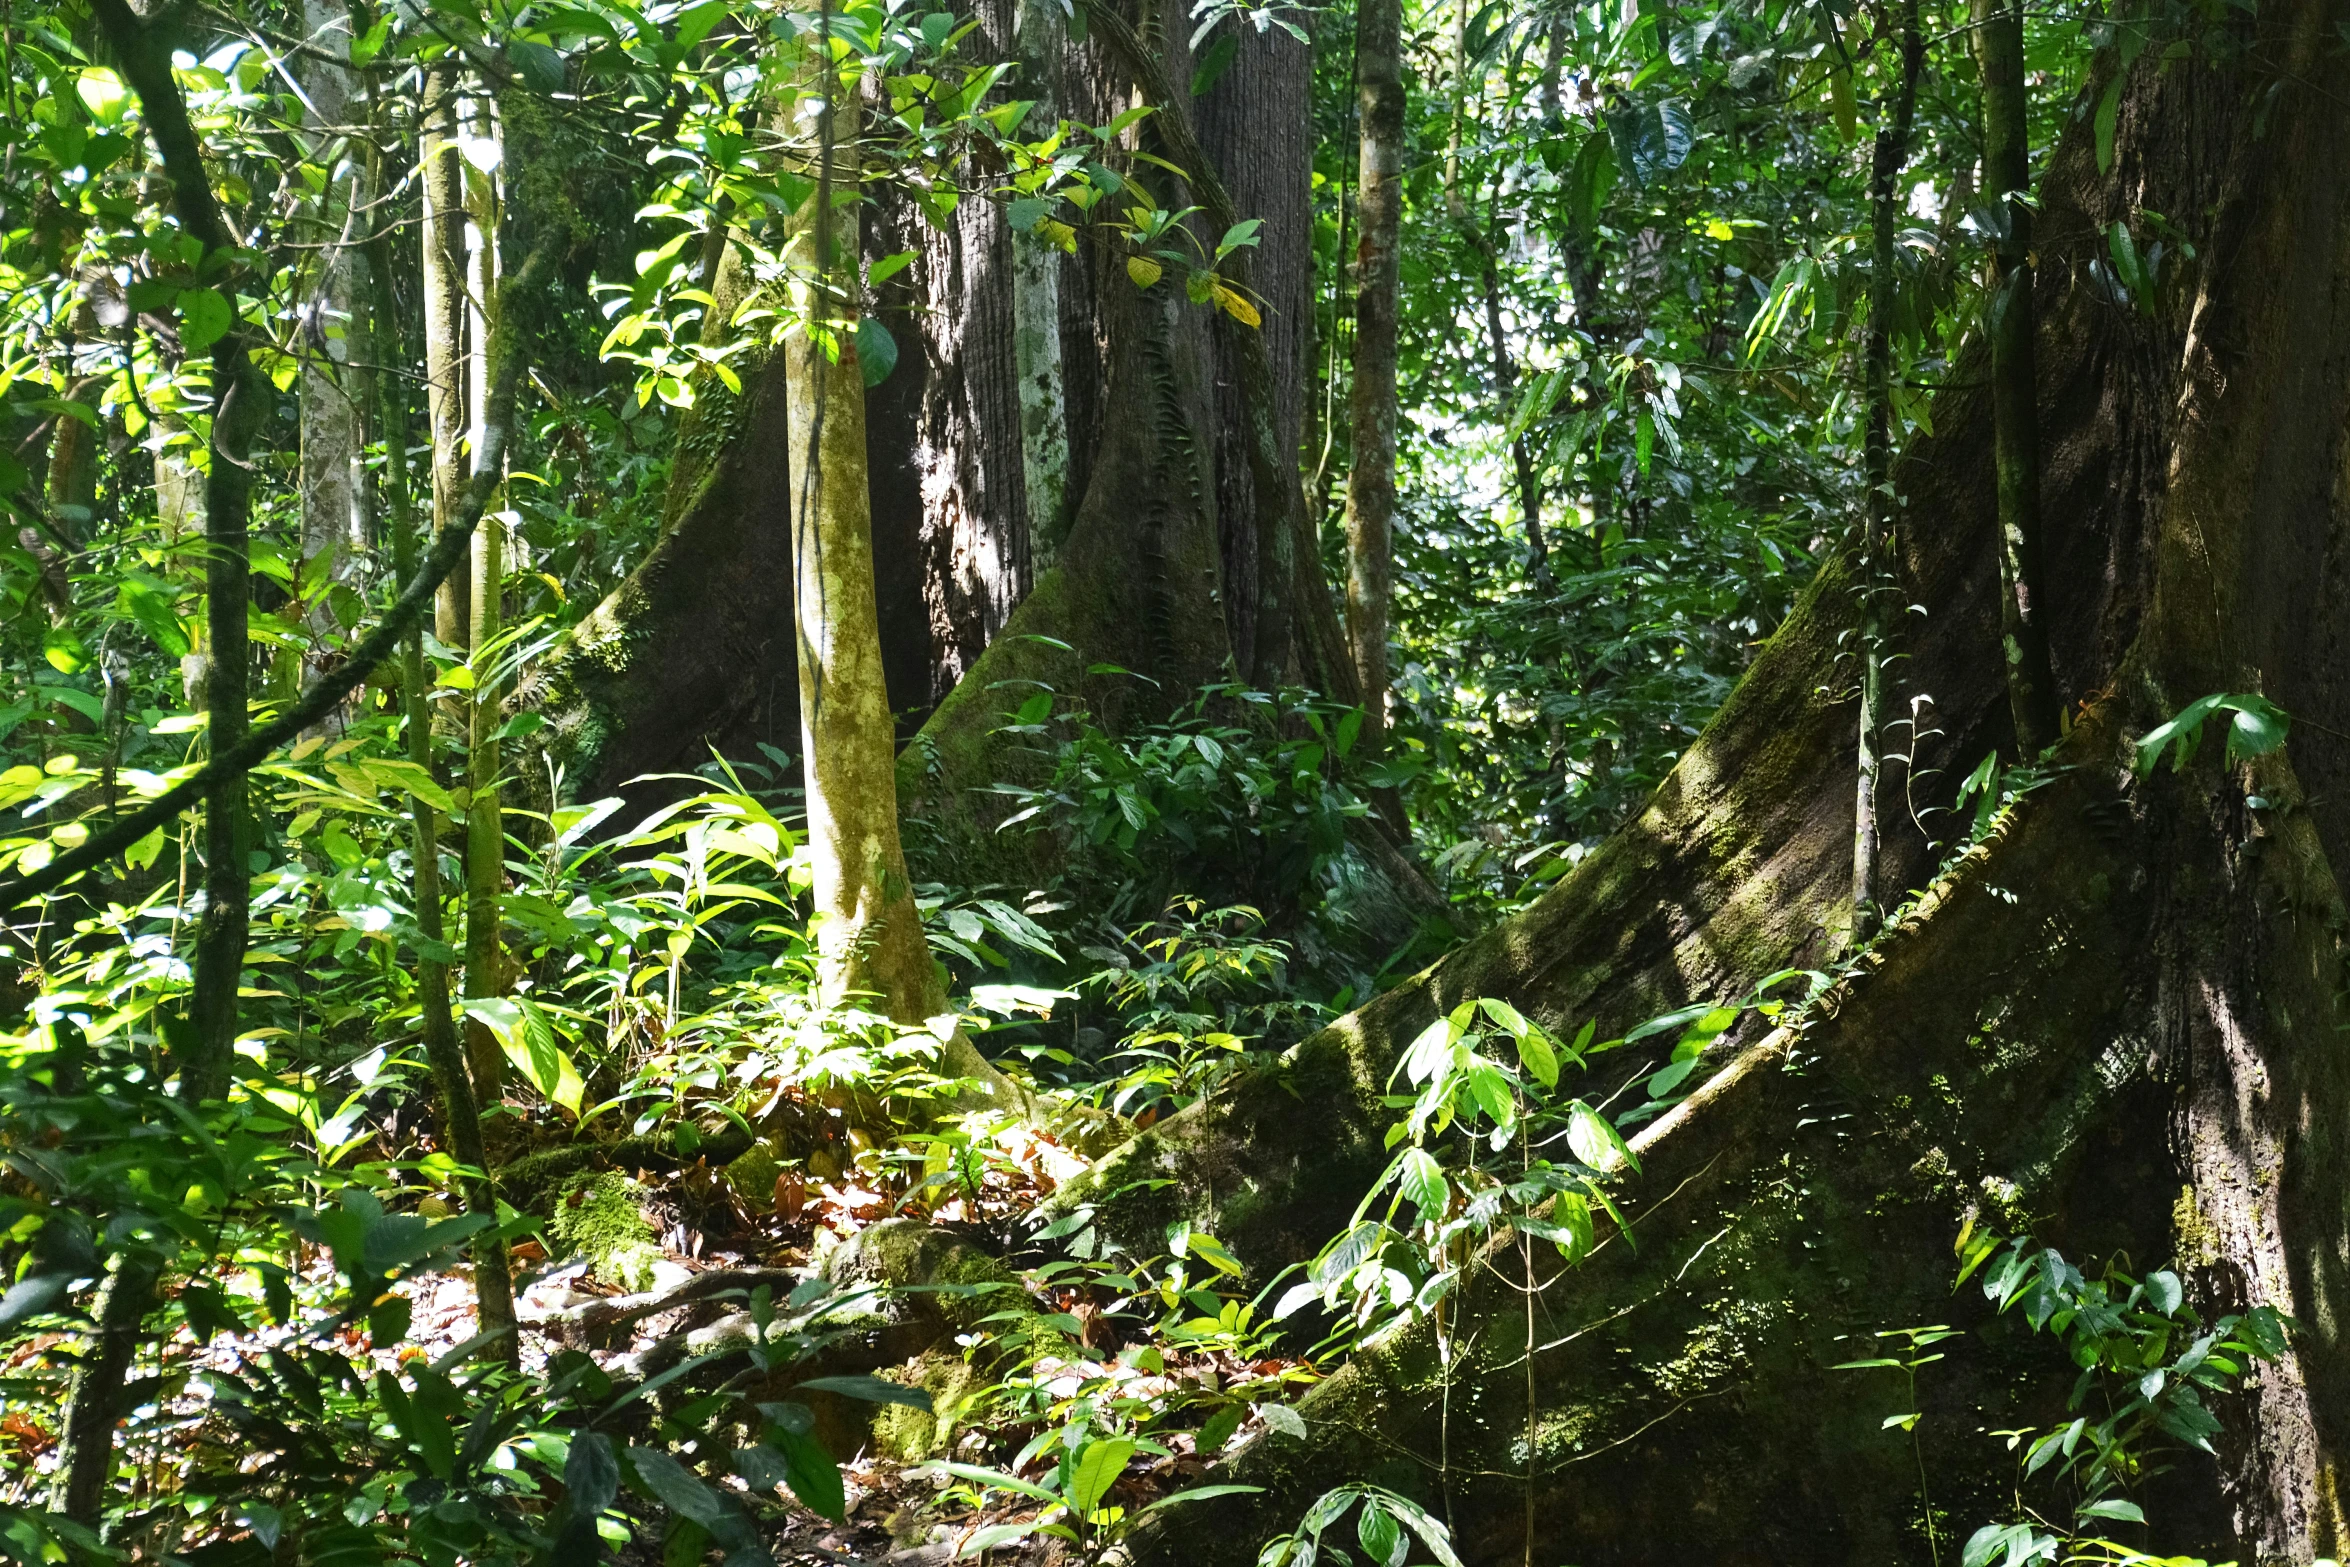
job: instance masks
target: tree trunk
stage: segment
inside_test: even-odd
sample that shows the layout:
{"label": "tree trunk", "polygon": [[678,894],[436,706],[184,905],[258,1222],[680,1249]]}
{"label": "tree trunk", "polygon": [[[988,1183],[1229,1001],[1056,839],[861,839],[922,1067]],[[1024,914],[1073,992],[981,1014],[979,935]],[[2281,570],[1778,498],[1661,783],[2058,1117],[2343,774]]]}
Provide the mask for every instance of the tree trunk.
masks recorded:
{"label": "tree trunk", "polygon": [[[1063,252],[1038,233],[1012,234],[1014,351],[1019,387],[1020,430],[1028,538],[1034,569],[1048,568],[1067,530],[1070,461],[1060,297]],[[1039,95],[1029,117],[1030,135],[1049,134],[1059,118],[1052,86],[1055,66],[1066,45],[1065,24],[1056,0],[1026,0],[1016,6],[1016,42],[1027,89]]]}
{"label": "tree trunk", "polygon": [[[457,65],[446,60],[426,72],[419,182],[423,198],[421,282],[435,536],[449,525],[465,486],[464,437],[465,219]],[[458,649],[467,645],[471,573],[461,564],[436,600],[435,635],[445,646]]]}
{"label": "tree trunk", "polygon": [[[2095,698],[2056,756],[2069,767],[1940,875],[1910,823],[1887,821],[1887,885],[1926,886],[1853,973],[1784,1033],[1731,1035],[1720,1072],[1640,1137],[1642,1170],[1616,1187],[1635,1230],[1540,1292],[1534,1410],[1526,1408],[1524,1302],[1488,1275],[1458,1302],[1449,1451],[1440,1452],[1446,1381],[1424,1331],[1348,1366],[1305,1401],[1306,1439],[1267,1435],[1228,1467],[1265,1494],[1205,1501],[1139,1548],[1142,1561],[1243,1562],[1329,1484],[1371,1478],[1450,1506],[1469,1563],[1520,1561],[1530,1526],[1546,1552],[1585,1563],[1928,1559],[1915,1461],[1901,1432],[1880,1429],[1903,1393],[1827,1367],[1857,1355],[1840,1337],[1948,1321],[1967,1333],[1921,1380],[1921,1440],[1945,1543],[2011,1506],[2016,1458],[1988,1430],[2057,1419],[2075,1368],[1952,1283],[1951,1241],[1966,1216],[2140,1273],[2173,1260],[2205,1313],[2272,1303],[2298,1320],[2293,1352],[2220,1407],[2219,1461],[2185,1461],[2146,1497],[2158,1546],[2300,1563],[2350,1547],[2338,1475],[2350,1442],[2350,1273],[2339,1253],[2350,1205],[2350,1061],[2339,1048],[2345,899],[2331,861],[2350,853],[2350,669],[2317,629],[2341,597],[2350,421],[2350,124],[2317,86],[2332,10],[2310,0],[2263,10],[2241,67],[2141,61],[2122,96],[2113,178],[2099,178],[2085,123],[2061,145],[2042,196],[2038,284],[2049,626],[2058,694]],[[1384,1157],[1382,1092],[1398,1050],[1437,1014],[1469,996],[1502,996],[1567,1037],[1593,1017],[1603,1038],[1686,1000],[1731,998],[1782,963],[1815,963],[1850,910],[1851,706],[1820,695],[1854,611],[1849,570],[1836,565],[1819,581],[1643,814],[1526,914],[1203,1104],[1155,1127],[1062,1202],[1098,1201],[1097,1223],[1147,1246],[1186,1202],[1175,1189],[1110,1195],[1139,1173],[1218,1193],[1216,1231],[1264,1275],[1333,1234]],[[1910,598],[1930,611],[1909,641],[1906,681],[1934,702],[1920,795],[1946,802],[1954,778],[2009,738],[1992,399],[1958,391],[1894,471],[1923,527],[1901,539]],[[2264,691],[2297,717],[2288,749],[2230,767],[2211,743],[2193,769],[2135,780],[2129,738],[2209,691]],[[2196,259],[2139,311],[2091,285],[2105,226],[2142,208],[2195,216]],[[1525,1495],[1529,1417],[1537,1482]]]}
{"label": "tree trunk", "polygon": [[1917,27],[1916,0],[1906,0],[1899,43],[1898,75],[1888,86],[1872,148],[1870,195],[1872,243],[1868,314],[1863,347],[1864,411],[1864,487],[1859,543],[1861,692],[1857,729],[1857,777],[1854,834],[1852,938],[1862,942],[1875,935],[1881,920],[1878,856],[1886,729],[1887,609],[1898,609],[1900,585],[1893,572],[1898,507],[1892,489],[1893,435],[1893,320],[1898,295],[1896,229],[1900,216],[1898,181],[1907,161],[1924,46]]}
{"label": "tree trunk", "polygon": [[[413,887],[417,927],[423,949],[415,956],[421,1032],[453,1154],[461,1165],[482,1173],[461,1180],[468,1212],[498,1217],[471,1070],[452,1015],[443,912],[438,811],[422,797],[411,796]],[[414,571],[417,557],[416,524],[409,485],[407,391],[391,377],[382,377],[377,388],[386,457],[383,487],[388,500],[395,576],[404,583]],[[519,1364],[509,1256],[504,1238],[494,1228],[477,1234],[468,1241],[479,1325],[485,1330],[506,1330],[497,1352],[510,1366]],[[430,774],[434,763],[433,731],[420,626],[402,640],[400,690],[409,759]],[[398,339],[385,247],[378,245],[375,328],[378,342]]]}
{"label": "tree trunk", "polygon": [[[252,450],[272,411],[271,389],[251,362],[251,344],[240,322],[219,338],[210,357],[218,401],[212,422],[204,496],[209,661],[204,680],[208,746],[215,759],[233,750],[246,736],[249,657],[247,617]],[[250,871],[245,854],[245,787],[242,779],[205,798],[204,907],[196,929],[188,1043],[172,1052],[178,1098],[193,1108],[226,1096],[240,1022],[239,989],[250,920]],[[94,1523],[113,1472],[114,1429],[125,1379],[162,1269],[153,1252],[125,1248],[99,1300],[96,1329],[69,1391],[55,1483],[58,1507],[77,1522]],[[172,186],[174,213],[208,259],[235,248],[210,187],[199,141],[174,77],[169,44],[121,0],[95,0],[97,19],[141,110]],[[265,295],[265,274],[248,282]]]}
{"label": "tree trunk", "polygon": [[[312,53],[300,60],[312,154],[332,168],[348,168],[339,214],[332,183],[318,202],[314,239],[323,245],[316,273],[304,282],[302,366],[298,385],[300,417],[299,484],[302,568],[297,579],[313,630],[323,632],[335,625],[326,589],[349,579],[356,553],[366,543],[361,369],[368,359],[362,312],[368,289],[366,252],[357,243],[370,197],[367,160],[356,152],[338,162],[324,157],[332,143],[349,133],[355,85],[350,71]],[[346,57],[352,35],[349,14],[342,5],[306,0],[302,15],[309,48],[335,58]]]}
{"label": "tree trunk", "polygon": [[1389,684],[1387,652],[1391,590],[1392,532],[1396,492],[1398,295],[1400,274],[1401,162],[1405,108],[1401,0],[1366,0],[1357,14],[1356,65],[1360,133],[1354,353],[1350,413],[1351,448],[1345,519],[1347,544],[1346,625],[1357,677],[1364,695],[1366,753],[1376,755],[1386,728]]}
{"label": "tree trunk", "polygon": [[2004,219],[1994,247],[1993,282],[1988,304],[1995,414],[2003,607],[2003,650],[2018,752],[2028,760],[2056,742],[2059,722],[2042,603],[2040,488],[2033,277],[2030,148],[2022,11],[2007,0],[1975,0],[1975,45],[1980,67],[1985,130],[1984,181]]}
{"label": "tree trunk", "polygon": [[[467,623],[469,660],[475,683],[466,706],[468,724],[466,834],[465,997],[470,1000],[502,997],[507,990],[501,920],[505,842],[499,787],[501,700],[495,668],[501,657],[504,522],[491,514],[476,527],[471,543]],[[487,447],[490,353],[499,280],[499,203],[495,174],[484,172],[468,205],[471,218],[466,226],[466,403],[471,418],[469,446],[476,475]],[[495,1105],[501,1094],[505,1054],[494,1032],[479,1019],[468,1016],[465,1035],[474,1088],[479,1100]],[[476,102],[475,139],[497,144],[497,122],[487,99]]]}
{"label": "tree trunk", "polygon": [[[860,996],[900,1024],[921,1025],[947,1012],[942,973],[929,951],[900,842],[891,720],[884,681],[866,454],[865,395],[856,339],[861,303],[855,100],[833,101],[841,89],[827,49],[819,48],[797,69],[798,91],[824,100],[803,170],[815,188],[785,223],[792,328],[784,346],[795,626],[819,995],[828,1005],[855,1004]],[[959,1031],[946,1042],[946,1069],[1002,1084]]]}

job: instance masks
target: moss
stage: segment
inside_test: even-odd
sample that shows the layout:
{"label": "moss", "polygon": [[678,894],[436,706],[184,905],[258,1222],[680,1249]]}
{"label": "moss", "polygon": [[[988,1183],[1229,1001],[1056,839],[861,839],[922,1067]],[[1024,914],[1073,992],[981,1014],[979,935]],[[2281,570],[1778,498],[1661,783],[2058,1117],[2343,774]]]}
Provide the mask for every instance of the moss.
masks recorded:
{"label": "moss", "polygon": [[908,1464],[945,1456],[961,1426],[961,1417],[974,1398],[985,1391],[989,1382],[959,1354],[942,1349],[924,1353],[887,1379],[928,1392],[933,1405],[929,1412],[902,1405],[882,1406],[876,1414],[873,1427],[874,1444],[882,1455]]}
{"label": "moss", "polygon": [[637,1182],[616,1173],[602,1172],[579,1176],[566,1185],[553,1219],[554,1236],[568,1251],[589,1259],[598,1278],[634,1292],[651,1288],[654,1265],[662,1259],[654,1228],[643,1212],[644,1189]]}
{"label": "moss", "polygon": [[2215,1264],[2222,1255],[2221,1237],[2218,1230],[2203,1213],[2192,1185],[2182,1186],[2172,1210],[2172,1223],[2175,1245],[2175,1262],[2181,1267],[2202,1268]]}
{"label": "moss", "polygon": [[775,1185],[785,1169],[770,1143],[762,1141],[755,1144],[744,1154],[722,1169],[721,1178],[745,1208],[755,1212],[764,1212],[773,1205]]}

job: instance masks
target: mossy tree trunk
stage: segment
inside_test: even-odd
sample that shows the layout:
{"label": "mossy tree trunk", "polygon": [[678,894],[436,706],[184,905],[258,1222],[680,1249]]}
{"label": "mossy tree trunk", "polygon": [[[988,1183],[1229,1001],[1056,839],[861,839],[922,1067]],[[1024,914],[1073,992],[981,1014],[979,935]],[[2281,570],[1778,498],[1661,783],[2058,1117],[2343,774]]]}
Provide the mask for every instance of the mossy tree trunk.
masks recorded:
{"label": "mossy tree trunk", "polygon": [[[2271,1303],[2297,1319],[2292,1352],[2222,1405],[2217,1459],[2191,1456],[2144,1494],[2158,1547],[2297,1564],[2350,1547],[2340,1471],[2350,1444],[2350,1061],[2340,1047],[2349,909],[2334,862],[2350,852],[2350,665],[2320,629],[2343,593],[2350,430],[2350,125],[2317,85],[2337,12],[2307,0],[2244,22],[2240,65],[2141,62],[2123,91],[2112,175],[2100,177],[2085,124],[2061,145],[2042,194],[2036,279],[2048,619],[2056,692],[2084,708],[2055,758],[2065,768],[1942,874],[1910,822],[1888,821],[1885,884],[1921,888],[1862,962],[1792,1028],[1731,1035],[1716,1075],[1639,1138],[1642,1170],[1618,1186],[1635,1234],[1543,1284],[1530,1330],[1522,1297],[1489,1272],[1461,1298],[1449,1377],[1424,1332],[1349,1365],[1304,1402],[1305,1440],[1268,1435],[1228,1467],[1266,1492],[1205,1502],[1139,1551],[1143,1561],[1243,1562],[1329,1484],[1369,1478],[1448,1505],[1471,1564],[1521,1561],[1529,1528],[1544,1553],[1585,1563],[1929,1559],[1916,1459],[1884,1417],[1917,1407],[1941,1550],[2013,1505],[2016,1458],[1991,1430],[2058,1420],[2075,1370],[2056,1347],[1952,1288],[1952,1243],[1966,1218],[2142,1272],[2170,1261],[2205,1314]],[[1566,1035],[1595,1016],[1603,1038],[1686,1000],[1732,997],[1781,964],[1818,962],[1851,919],[1851,705],[1820,694],[1854,610],[1848,573],[1828,571],[1642,816],[1524,916],[1140,1140],[1096,1174],[1097,1222],[1145,1247],[1186,1206],[1264,1273],[1319,1246],[1383,1162],[1381,1093],[1397,1052],[1437,1013],[1472,995],[1502,996]],[[1983,753],[2013,745],[2004,659],[1996,438],[1990,397],[1957,391],[1894,471],[1913,514],[1937,521],[1903,536],[1901,574],[1927,612],[1900,676],[1942,733],[1921,757],[1920,797],[1941,799]],[[2296,717],[2287,749],[2233,766],[2209,743],[2192,769],[2135,777],[2131,739],[2209,691],[2262,691]],[[2089,285],[2108,223],[2192,212],[2198,260],[2133,309]],[[1939,1321],[1965,1332],[1921,1379],[1921,1402],[1833,1365],[1859,1356],[1849,1338]],[[1107,1196],[1143,1170],[1180,1187]]]}
{"label": "mossy tree trunk", "polygon": [[1979,63],[1984,126],[1984,181],[2001,222],[1994,242],[1989,324],[1995,416],[2003,618],[2002,654],[2007,666],[2012,718],[2019,750],[2034,757],[2058,738],[2058,708],[2048,650],[2041,557],[2040,466],[2036,396],[2034,267],[2027,77],[2021,5],[2010,0],[1976,0],[1973,9],[1975,51]]}
{"label": "mossy tree trunk", "polygon": [[804,169],[815,189],[786,225],[793,327],[785,346],[796,642],[820,988],[830,1002],[861,992],[877,995],[882,1011],[912,1023],[944,1011],[943,987],[926,949],[898,834],[891,724],[883,678],[865,442],[864,388],[858,354],[859,288],[855,99],[845,98],[826,50],[818,47],[797,77],[798,90],[825,103],[815,122],[820,142]]}

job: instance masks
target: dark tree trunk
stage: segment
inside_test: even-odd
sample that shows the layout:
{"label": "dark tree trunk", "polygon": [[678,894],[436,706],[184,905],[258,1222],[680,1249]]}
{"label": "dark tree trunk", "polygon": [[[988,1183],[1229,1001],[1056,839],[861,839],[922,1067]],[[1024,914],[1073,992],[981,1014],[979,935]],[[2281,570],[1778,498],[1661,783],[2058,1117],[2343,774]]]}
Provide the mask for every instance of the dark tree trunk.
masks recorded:
{"label": "dark tree trunk", "polygon": [[[1536,1304],[1531,1505],[1523,1300],[1487,1269],[1459,1301],[1449,1374],[1424,1331],[1347,1366],[1304,1402],[1305,1439],[1266,1435],[1229,1467],[1264,1493],[1203,1502],[1139,1548],[1142,1561],[1244,1562],[1330,1484],[1370,1478],[1448,1506],[1471,1564],[1521,1561],[1529,1527],[1547,1558],[1585,1562],[1927,1560],[1916,1460],[1884,1417],[1916,1406],[1943,1549],[2011,1507],[2016,1459],[1989,1430],[2059,1419],[2074,1370],[2057,1348],[1952,1289],[1952,1240],[1966,1217],[2140,1272],[2173,1260],[2205,1314],[2266,1302],[2297,1319],[2293,1353],[2223,1404],[2219,1459],[2186,1461],[2146,1494],[2156,1546],[2300,1563],[2350,1547],[2339,1476],[2350,1438],[2350,1054],[2341,1048],[2347,907],[2332,861],[2350,850],[2350,654],[2327,628],[2350,582],[2350,295],[2350,123],[2319,85],[2340,8],[2310,0],[2264,9],[2237,65],[2143,61],[2123,97],[2114,174],[2100,178],[2084,126],[2061,146],[2041,198],[2038,350],[2048,614],[2057,689],[2077,717],[2056,758],[2069,769],[2021,802],[1975,850],[1938,870],[1905,810],[1887,818],[1886,885],[1926,888],[1850,975],[1789,1030],[1727,1039],[1719,1073],[1639,1139],[1643,1170],[1618,1185],[1636,1234],[1547,1283]],[[1733,997],[1775,967],[1820,960],[1851,918],[1852,708],[1819,695],[1854,612],[1848,571],[1828,571],[1642,816],[1525,915],[1198,1107],[1159,1125],[1059,1202],[1100,1201],[1098,1223],[1148,1249],[1163,1222],[1213,1192],[1216,1231],[1265,1275],[1333,1234],[1384,1157],[1381,1094],[1398,1051],[1433,1017],[1469,996],[1502,996],[1566,1036],[1595,1015],[1603,1038],[1686,1000]],[[2004,674],[1992,407],[1981,391],[1953,394],[1895,470],[1909,601],[1928,606],[1898,678],[1934,706],[1918,789],[1938,799],[1985,752],[2012,743]],[[2229,766],[2213,740],[2190,770],[2134,779],[2130,739],[2209,691],[2263,691],[2296,716],[2288,749]],[[2192,213],[2197,260],[2136,309],[2117,303],[2094,270],[2110,222]],[[1921,1406],[1832,1365],[1864,1353],[1843,1338],[1938,1321],[1966,1331],[1921,1379]],[[1114,1193],[1141,1173],[1179,1186]]]}
{"label": "dark tree trunk", "polygon": [[[865,240],[872,257],[913,248],[919,259],[886,286],[876,308],[900,346],[898,368],[871,396],[868,436],[880,605],[892,708],[929,721],[900,781],[908,805],[959,804],[968,785],[991,781],[1005,679],[1040,678],[1074,691],[1092,663],[1113,662],[1156,679],[1160,702],[1253,661],[1262,535],[1248,458],[1237,323],[1184,301],[1171,285],[1139,293],[1112,247],[1087,242],[1061,266],[1061,321],[1074,519],[1050,573],[1035,574],[1012,352],[1011,240],[999,208],[968,202],[944,234],[885,194]],[[572,796],[606,794],[641,773],[695,767],[715,748],[746,755],[760,742],[796,749],[779,367],[771,363],[736,400],[712,386],[682,431],[668,527],[649,556],[549,661],[527,698],[549,714],[548,743]],[[1203,150],[1243,214],[1266,220],[1253,265],[1281,454],[1293,458],[1300,438],[1311,304],[1309,48],[1284,33],[1241,28],[1237,58],[1210,94],[1179,107],[1195,114]],[[1102,124],[1136,101],[1132,72],[1096,40],[1062,49],[1053,92],[1064,116]],[[1307,640],[1336,635],[1327,589],[1309,553],[1289,597],[1300,643],[1286,667],[1317,668]],[[1176,84],[1190,80],[1186,16],[1172,4],[1141,19],[1139,30]],[[982,7],[984,49],[1011,53],[1009,5]],[[1091,681],[1112,717],[1153,688]],[[1003,647],[1000,634],[1013,627],[1074,645],[1075,656],[1032,642]],[[1184,204],[1161,169],[1141,169],[1159,199]],[[998,664],[972,674],[991,647]]]}

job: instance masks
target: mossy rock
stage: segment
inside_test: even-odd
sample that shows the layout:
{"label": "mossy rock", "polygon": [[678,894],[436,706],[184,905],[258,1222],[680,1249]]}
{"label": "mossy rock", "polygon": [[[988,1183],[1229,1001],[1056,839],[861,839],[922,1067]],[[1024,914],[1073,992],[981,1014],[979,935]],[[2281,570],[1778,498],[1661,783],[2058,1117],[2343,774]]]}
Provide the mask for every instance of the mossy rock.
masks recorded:
{"label": "mossy rock", "polygon": [[747,1211],[764,1213],[773,1206],[775,1186],[785,1167],[769,1142],[763,1140],[753,1144],[748,1151],[720,1169],[719,1176]]}
{"label": "mossy rock", "polygon": [[887,1379],[928,1392],[933,1403],[930,1412],[895,1404],[878,1408],[871,1434],[878,1453],[903,1463],[916,1463],[946,1457],[964,1423],[964,1407],[990,1384],[962,1354],[942,1348],[928,1351],[894,1372],[886,1373]]}
{"label": "mossy rock", "polygon": [[654,1227],[644,1214],[645,1191],[636,1181],[611,1171],[578,1175],[564,1186],[561,1200],[555,1205],[552,1227],[555,1238],[570,1253],[587,1258],[599,1279],[639,1293],[652,1287],[655,1265],[663,1259]]}

